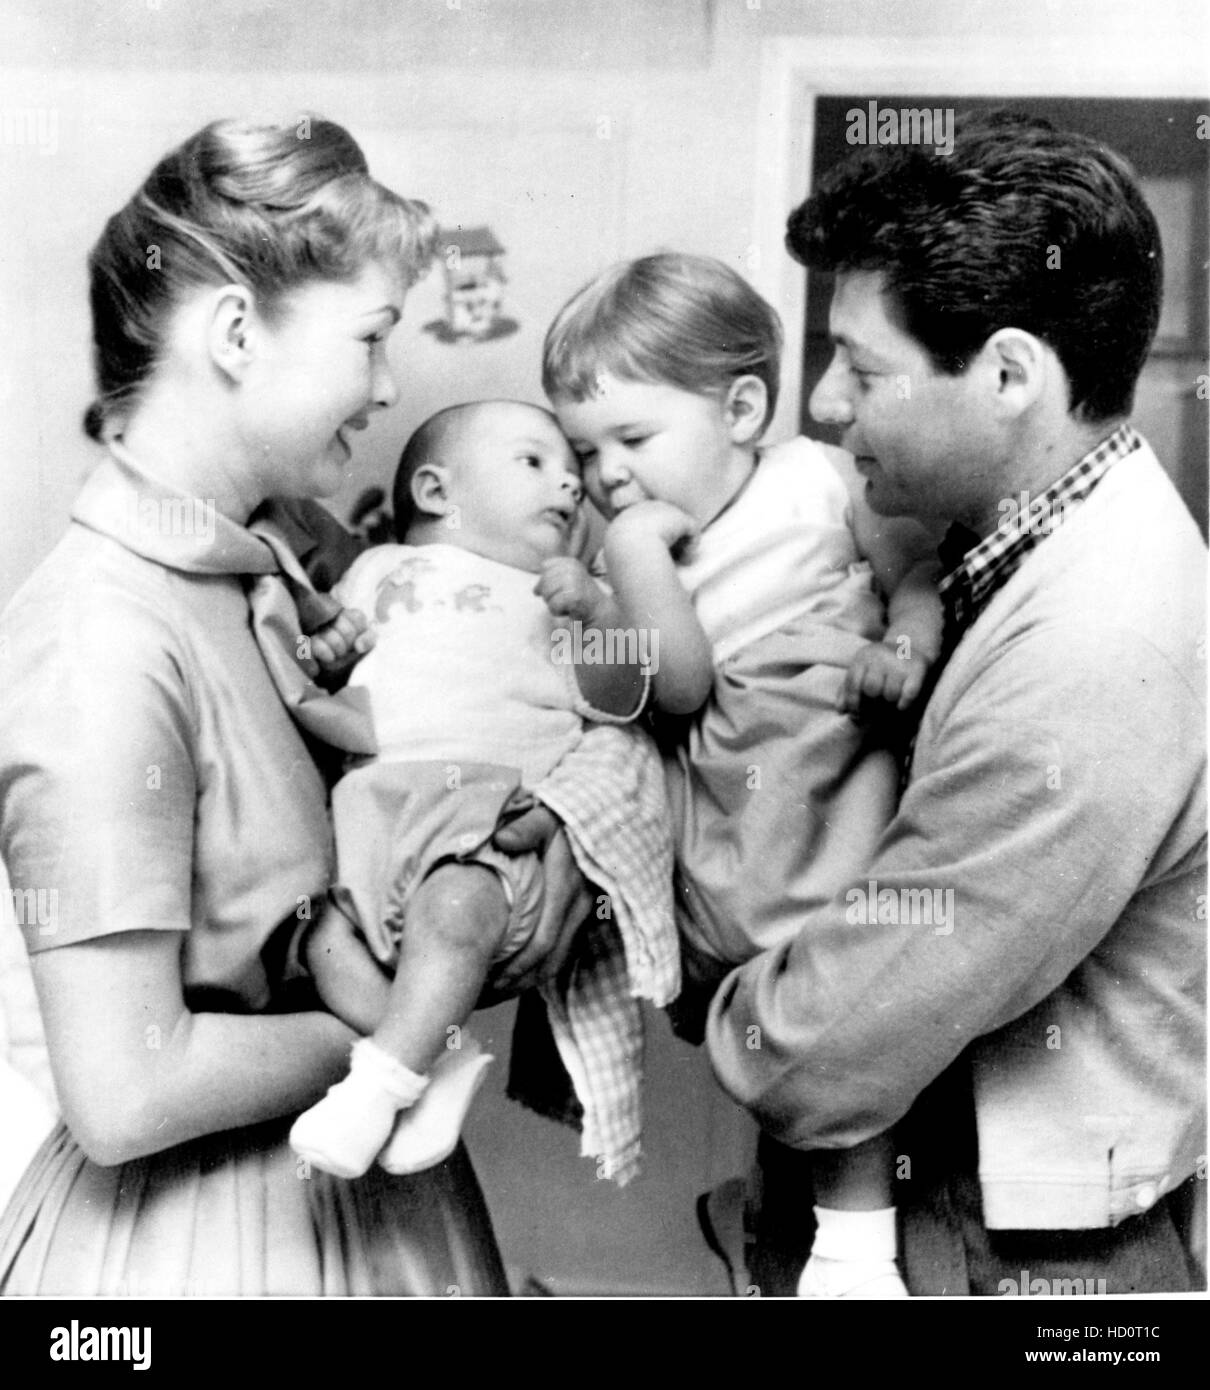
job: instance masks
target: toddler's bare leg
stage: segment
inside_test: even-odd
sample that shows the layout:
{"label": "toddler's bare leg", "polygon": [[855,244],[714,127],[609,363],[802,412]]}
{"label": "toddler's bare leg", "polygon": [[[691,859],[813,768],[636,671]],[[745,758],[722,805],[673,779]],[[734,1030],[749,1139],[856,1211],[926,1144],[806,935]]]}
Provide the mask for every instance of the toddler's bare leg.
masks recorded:
{"label": "toddler's bare leg", "polygon": [[892,1132],[888,1131],[847,1150],[816,1151],[812,1155],[817,1230],[811,1254],[799,1284],[800,1297],[906,1298],[907,1291],[894,1263],[897,1243],[893,1188],[895,1156]]}
{"label": "toddler's bare leg", "polygon": [[[290,1135],[294,1149],[317,1166],[344,1178],[362,1175],[390,1137],[398,1112],[425,1102],[406,1116],[382,1161],[393,1172],[413,1171],[441,1160],[455,1147],[463,1115],[489,1059],[472,1048],[448,1049],[451,1026],[460,1026],[473,1010],[510,913],[498,875],[483,866],[452,863],[434,870],[411,898],[395,979],[390,988],[384,1013],[372,1036],[354,1045],[350,1074],[297,1120]],[[427,1073],[441,1061],[431,1087]]]}
{"label": "toddler's bare leg", "polygon": [[893,1206],[893,1176],[895,1156],[891,1130],[849,1149],[816,1151],[811,1154],[816,1204],[824,1208],[840,1210],[874,1211]]}

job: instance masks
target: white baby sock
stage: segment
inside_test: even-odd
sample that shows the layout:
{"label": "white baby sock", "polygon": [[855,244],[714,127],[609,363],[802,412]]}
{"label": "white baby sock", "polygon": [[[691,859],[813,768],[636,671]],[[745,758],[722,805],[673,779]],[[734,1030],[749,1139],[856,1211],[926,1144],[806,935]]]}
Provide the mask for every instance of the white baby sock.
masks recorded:
{"label": "white baby sock", "polygon": [[343,1178],[359,1177],[366,1172],[389,1135],[398,1110],[414,1105],[428,1086],[428,1079],[414,1072],[382,1050],[368,1037],[353,1044],[349,1075],[329,1089],[326,1096],[299,1117],[290,1131],[290,1143],[293,1150],[322,1170]]}
{"label": "white baby sock", "polygon": [[414,1107],[398,1116],[393,1132],[378,1160],[386,1171],[397,1175],[418,1172],[444,1161],[457,1145],[467,1112],[493,1058],[464,1029],[460,1048],[447,1050],[432,1067],[429,1085],[424,1095]]}
{"label": "white baby sock", "polygon": [[798,1298],[903,1298],[909,1296],[895,1263],[897,1243],[895,1207],[871,1211],[855,1211],[814,1207],[817,1229],[811,1253],[798,1285]]}

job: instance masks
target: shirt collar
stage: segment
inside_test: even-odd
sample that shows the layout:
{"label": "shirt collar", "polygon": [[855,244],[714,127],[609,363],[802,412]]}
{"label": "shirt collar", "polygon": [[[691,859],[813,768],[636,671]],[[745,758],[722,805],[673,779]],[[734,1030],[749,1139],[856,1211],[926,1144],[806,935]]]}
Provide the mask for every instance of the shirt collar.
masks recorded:
{"label": "shirt collar", "polygon": [[1074,507],[1086,500],[1111,466],[1142,446],[1140,437],[1129,423],[1123,423],[1041,494],[1031,497],[1026,491],[1001,503],[1001,521],[994,533],[979,541],[974,533],[958,525],[952,526],[938,552],[948,572],[938,585],[943,601],[959,610],[964,625],[970,622],[1017,570],[1028,553],[1067,519]]}
{"label": "shirt collar", "polygon": [[[150,473],[118,440],[108,443],[108,452],[85,483],[72,508],[72,520],[114,540],[132,552],[168,568],[195,574],[269,574],[279,569],[273,551],[254,531],[219,513],[213,501],[184,494]],[[302,560],[317,543],[305,519],[305,507],[271,501],[258,509],[250,525],[271,521]]]}

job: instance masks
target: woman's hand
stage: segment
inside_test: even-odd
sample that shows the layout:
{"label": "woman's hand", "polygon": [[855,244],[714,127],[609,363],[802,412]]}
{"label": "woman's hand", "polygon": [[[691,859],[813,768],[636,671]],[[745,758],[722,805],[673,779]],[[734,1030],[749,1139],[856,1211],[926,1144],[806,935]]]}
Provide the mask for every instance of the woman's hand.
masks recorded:
{"label": "woman's hand", "polygon": [[367,1036],[376,1030],[385,1012],[390,992],[390,982],[346,915],[329,902],[303,940],[304,963],[312,976],[321,999],[330,1011],[362,1036]]}
{"label": "woman's hand", "polygon": [[346,1071],[352,1034],[343,1023],[326,1013],[236,1015],[190,1012],[183,998],[181,963],[184,932],[171,930],[120,931],[36,953],[31,960],[58,1095],[68,1127],[88,1157],[102,1165],[117,1164],[210,1133],[296,1113],[312,1103]]}
{"label": "woman's hand", "polygon": [[522,992],[555,979],[567,961],[576,936],[593,906],[592,890],[576,864],[568,839],[556,817],[546,806],[536,805],[528,812],[498,828],[492,840],[496,847],[509,855],[532,851],[542,857],[546,891],[538,924],[530,941],[512,958],[480,996],[479,1007],[489,1007]]}

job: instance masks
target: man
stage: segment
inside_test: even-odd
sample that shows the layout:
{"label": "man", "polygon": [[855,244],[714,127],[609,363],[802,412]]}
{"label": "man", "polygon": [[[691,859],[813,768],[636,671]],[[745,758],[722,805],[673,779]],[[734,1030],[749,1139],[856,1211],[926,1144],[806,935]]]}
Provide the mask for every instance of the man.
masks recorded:
{"label": "man", "polygon": [[947,644],[915,743],[900,807],[864,876],[803,922],[795,941],[734,971],[714,998],[707,1034],[719,1081],[765,1128],[762,1260],[750,1276],[764,1293],[788,1292],[810,1230],[810,1189],[791,1149],[847,1148],[895,1125],[902,1264],[911,1293],[1063,1292],[1077,1278],[1098,1292],[1180,1291],[1202,1286],[1188,1243],[1191,1191],[1204,1170],[1205,787],[1204,546],[1171,481],[1126,418],[1159,315],[1162,259],[1156,225],[1125,162],[1090,139],[1005,115],[961,121],[952,155],[914,146],[871,148],[829,175],[789,221],[788,248],[803,263],[837,272],[829,323],[835,356],[809,402],[816,420],[841,425],[876,511],[952,523],[943,554]]}

